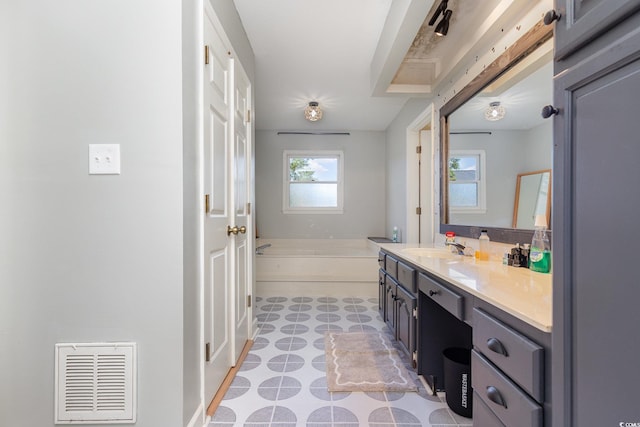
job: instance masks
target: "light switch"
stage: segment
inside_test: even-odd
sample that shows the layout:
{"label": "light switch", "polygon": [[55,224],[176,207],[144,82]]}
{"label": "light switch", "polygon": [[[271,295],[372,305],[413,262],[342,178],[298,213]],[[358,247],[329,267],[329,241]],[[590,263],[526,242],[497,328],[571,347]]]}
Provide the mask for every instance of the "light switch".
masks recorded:
{"label": "light switch", "polygon": [[89,174],[120,174],[120,144],[89,144]]}

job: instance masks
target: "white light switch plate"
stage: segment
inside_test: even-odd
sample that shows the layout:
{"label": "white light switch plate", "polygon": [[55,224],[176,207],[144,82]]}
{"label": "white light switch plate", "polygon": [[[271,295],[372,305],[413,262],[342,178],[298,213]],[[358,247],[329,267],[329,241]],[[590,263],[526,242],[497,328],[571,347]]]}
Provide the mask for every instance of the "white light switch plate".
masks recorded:
{"label": "white light switch plate", "polygon": [[120,144],[89,144],[89,174],[120,174]]}

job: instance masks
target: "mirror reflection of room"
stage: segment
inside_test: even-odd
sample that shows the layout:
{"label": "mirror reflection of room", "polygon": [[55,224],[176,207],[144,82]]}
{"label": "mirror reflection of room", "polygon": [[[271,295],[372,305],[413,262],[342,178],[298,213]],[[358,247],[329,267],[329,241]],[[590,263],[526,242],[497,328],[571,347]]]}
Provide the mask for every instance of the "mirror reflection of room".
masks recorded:
{"label": "mirror reflection of room", "polygon": [[[552,121],[543,119],[540,113],[543,106],[552,103],[552,79],[551,48],[548,42],[486,87],[449,116],[449,224],[455,224],[533,230],[533,216],[524,213],[524,208],[520,210],[522,220],[517,220],[516,210],[519,202],[528,208],[532,206],[548,215],[550,199],[539,196],[538,192],[522,192],[520,201],[516,202],[516,189],[519,177],[534,171],[550,170],[552,166]],[[531,222],[524,216],[531,216]]]}
{"label": "mirror reflection of room", "polygon": [[521,229],[533,229],[537,218],[543,217],[546,228],[550,228],[551,178],[551,169],[536,171],[520,174],[518,175],[517,180],[514,206],[513,223],[511,227]]}

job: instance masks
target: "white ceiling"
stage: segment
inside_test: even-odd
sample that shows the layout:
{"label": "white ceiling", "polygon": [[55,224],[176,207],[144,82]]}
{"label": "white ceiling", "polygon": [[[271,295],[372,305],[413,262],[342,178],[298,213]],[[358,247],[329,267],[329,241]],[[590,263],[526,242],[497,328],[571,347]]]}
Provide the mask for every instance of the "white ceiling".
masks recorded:
{"label": "white ceiling", "polygon": [[[433,36],[433,28],[424,26],[441,0],[233,0],[255,54],[255,81],[256,129],[314,131],[385,130],[411,96],[431,97],[443,82],[443,77],[454,71],[466,54],[486,42],[488,30],[521,11],[528,0],[489,0],[475,1],[449,0],[448,7],[454,11],[447,37]],[[304,119],[303,109],[311,101],[318,101],[324,112],[323,120],[310,123]]]}

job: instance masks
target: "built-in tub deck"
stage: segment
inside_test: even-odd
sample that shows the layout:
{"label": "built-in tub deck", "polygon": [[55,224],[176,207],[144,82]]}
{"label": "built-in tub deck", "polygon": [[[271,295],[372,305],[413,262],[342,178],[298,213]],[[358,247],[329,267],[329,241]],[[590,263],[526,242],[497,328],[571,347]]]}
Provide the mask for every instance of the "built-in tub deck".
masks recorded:
{"label": "built-in tub deck", "polygon": [[364,239],[257,239],[256,248],[267,246],[256,255],[256,282],[258,296],[316,295],[377,297],[378,271],[378,247],[368,240]]}

